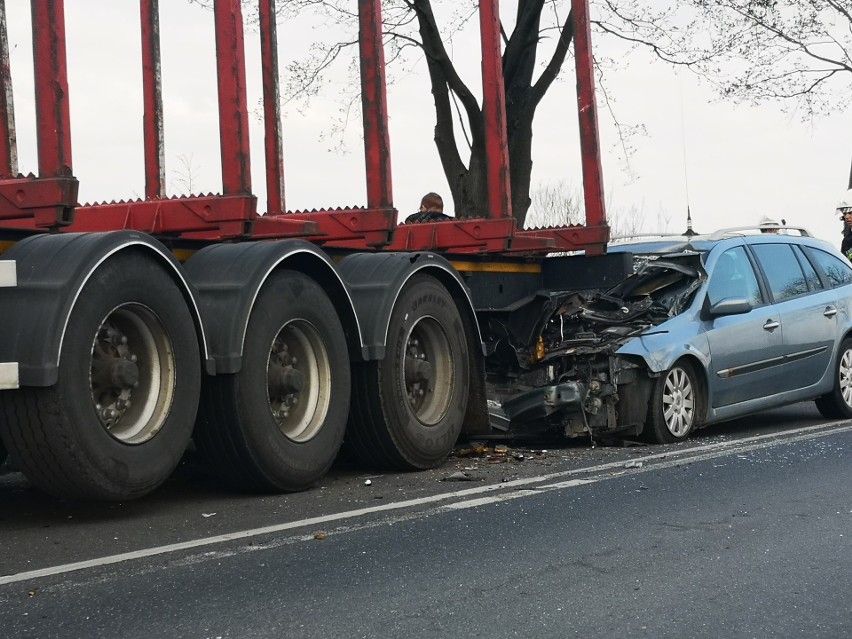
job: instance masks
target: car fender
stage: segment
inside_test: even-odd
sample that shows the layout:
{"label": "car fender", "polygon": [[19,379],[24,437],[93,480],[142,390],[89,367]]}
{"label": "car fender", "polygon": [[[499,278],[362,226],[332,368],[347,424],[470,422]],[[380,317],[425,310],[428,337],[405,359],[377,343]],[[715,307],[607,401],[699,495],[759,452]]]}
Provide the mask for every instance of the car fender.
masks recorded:
{"label": "car fender", "polygon": [[690,356],[696,359],[704,370],[709,370],[710,360],[709,342],[704,334],[700,333],[687,339],[678,339],[676,334],[668,331],[662,331],[656,328],[629,341],[615,352],[619,355],[630,355],[641,357],[650,373],[661,373],[667,370],[679,359],[685,356]]}

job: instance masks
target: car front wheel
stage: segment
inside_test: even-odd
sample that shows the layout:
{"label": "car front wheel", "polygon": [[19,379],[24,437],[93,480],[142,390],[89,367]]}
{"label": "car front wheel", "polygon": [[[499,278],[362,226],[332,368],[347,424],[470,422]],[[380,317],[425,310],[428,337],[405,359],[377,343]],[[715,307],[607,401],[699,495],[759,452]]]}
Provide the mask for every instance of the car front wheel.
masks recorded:
{"label": "car front wheel", "polygon": [[697,426],[701,414],[700,391],[694,369],[688,362],[679,361],[655,381],[649,405],[649,412],[645,428],[648,439],[655,443],[672,443],[686,440]]}

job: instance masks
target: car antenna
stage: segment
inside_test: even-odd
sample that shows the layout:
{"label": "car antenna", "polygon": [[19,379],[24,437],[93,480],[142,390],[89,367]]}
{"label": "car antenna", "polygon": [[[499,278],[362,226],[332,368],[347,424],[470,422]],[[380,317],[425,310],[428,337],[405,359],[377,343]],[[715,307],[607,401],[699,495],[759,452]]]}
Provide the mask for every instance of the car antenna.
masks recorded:
{"label": "car antenna", "polygon": [[698,234],[693,230],[690,208],[688,203],[687,206],[687,228],[684,235],[688,237],[691,237]]}
{"label": "car antenna", "polygon": [[688,177],[687,157],[686,153],[685,134],[685,121],[683,101],[683,89],[679,74],[676,71],[679,81],[680,109],[681,121],[682,162],[684,175],[685,189],[687,208],[687,227],[684,236],[689,237],[696,235],[696,233],[693,229],[691,216]]}

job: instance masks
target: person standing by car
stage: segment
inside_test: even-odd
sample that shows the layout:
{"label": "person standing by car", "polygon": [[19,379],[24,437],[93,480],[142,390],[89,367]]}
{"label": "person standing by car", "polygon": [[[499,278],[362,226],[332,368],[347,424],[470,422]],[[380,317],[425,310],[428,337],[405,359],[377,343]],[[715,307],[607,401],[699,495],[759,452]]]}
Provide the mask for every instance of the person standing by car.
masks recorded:
{"label": "person standing by car", "polygon": [[843,196],[837,206],[837,210],[840,214],[840,218],[843,222],[843,230],[842,228],[843,239],[841,245],[841,251],[848,259],[852,260],[852,189],[849,189]]}

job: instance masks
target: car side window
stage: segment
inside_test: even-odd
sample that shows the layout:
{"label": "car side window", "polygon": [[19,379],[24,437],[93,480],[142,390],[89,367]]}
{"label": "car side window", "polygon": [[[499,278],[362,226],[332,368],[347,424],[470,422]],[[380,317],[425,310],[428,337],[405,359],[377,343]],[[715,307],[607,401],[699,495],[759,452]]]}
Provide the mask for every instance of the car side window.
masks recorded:
{"label": "car side window", "polygon": [[809,246],[806,250],[809,257],[813,259],[825,275],[831,287],[833,288],[847,284],[852,283],[852,267],[847,260],[842,260],[827,252]]}
{"label": "car side window", "polygon": [[717,261],[709,278],[708,289],[708,298],[711,305],[728,298],[745,298],[754,306],[760,306],[764,301],[751,263],[743,247],[734,247],[723,252]]}
{"label": "car side window", "polygon": [[808,292],[808,287],[804,273],[790,245],[778,243],[779,244],[754,244],[752,247],[762,267],[768,281],[772,294],[776,301],[782,301]]}

